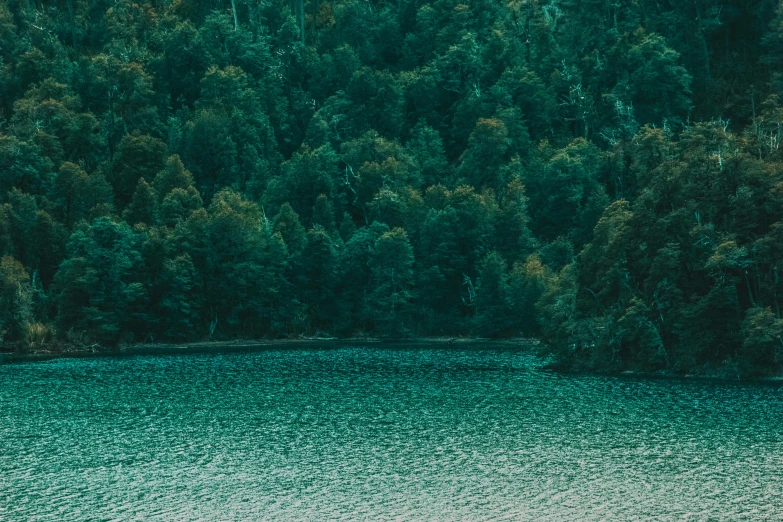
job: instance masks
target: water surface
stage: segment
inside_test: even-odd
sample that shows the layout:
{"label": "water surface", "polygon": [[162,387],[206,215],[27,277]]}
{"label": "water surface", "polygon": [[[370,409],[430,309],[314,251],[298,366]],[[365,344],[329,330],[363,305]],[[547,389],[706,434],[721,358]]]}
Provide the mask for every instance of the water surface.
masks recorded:
{"label": "water surface", "polygon": [[72,359],[0,365],[0,520],[486,520],[783,519],[783,388],[769,385],[557,375],[540,371],[534,357],[506,348],[373,348],[273,349],[247,353]]}

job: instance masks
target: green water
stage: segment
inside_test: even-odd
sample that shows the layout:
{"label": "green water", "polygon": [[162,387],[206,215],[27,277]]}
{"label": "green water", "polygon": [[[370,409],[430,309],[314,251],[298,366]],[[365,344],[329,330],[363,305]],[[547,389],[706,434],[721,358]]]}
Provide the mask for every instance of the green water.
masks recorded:
{"label": "green water", "polygon": [[767,385],[557,375],[540,371],[533,357],[509,349],[346,348],[278,349],[244,353],[58,360],[0,366],[0,520],[494,520],[783,519],[783,388]]}

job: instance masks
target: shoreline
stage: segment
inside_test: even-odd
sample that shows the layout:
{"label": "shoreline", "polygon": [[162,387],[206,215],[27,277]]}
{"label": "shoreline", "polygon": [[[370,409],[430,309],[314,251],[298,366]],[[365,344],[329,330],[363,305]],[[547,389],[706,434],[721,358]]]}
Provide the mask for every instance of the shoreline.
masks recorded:
{"label": "shoreline", "polygon": [[18,362],[31,362],[67,358],[116,357],[142,355],[173,355],[182,354],[250,352],[270,348],[296,348],[322,346],[337,344],[346,345],[412,345],[467,346],[474,345],[530,347],[537,346],[541,343],[536,339],[516,338],[502,339],[447,337],[391,338],[360,338],[304,337],[291,339],[212,341],[203,341],[187,343],[141,343],[129,345],[122,345],[113,348],[97,347],[84,348],[71,347],[55,350],[40,350],[24,352],[16,351],[0,352],[0,364],[10,364]]}
{"label": "shoreline", "polygon": [[[480,347],[511,347],[532,349],[540,345],[540,340],[532,338],[509,338],[501,339],[462,337],[369,338],[303,337],[301,338],[253,340],[205,341],[186,343],[140,343],[109,348],[96,346],[87,348],[67,347],[56,350],[41,350],[24,352],[14,351],[0,352],[0,364],[9,364],[29,362],[43,362],[58,359],[82,358],[125,357],[148,355],[189,355],[194,354],[255,352],[267,349],[298,349],[308,347],[327,347],[331,345],[378,346],[424,345],[442,347]],[[614,371],[594,371],[569,369],[543,362],[539,370],[560,375],[691,381],[707,381],[731,383],[750,383],[783,385],[783,375],[737,379],[729,375],[716,372],[692,373],[684,374],[668,371],[649,372],[628,370]]]}

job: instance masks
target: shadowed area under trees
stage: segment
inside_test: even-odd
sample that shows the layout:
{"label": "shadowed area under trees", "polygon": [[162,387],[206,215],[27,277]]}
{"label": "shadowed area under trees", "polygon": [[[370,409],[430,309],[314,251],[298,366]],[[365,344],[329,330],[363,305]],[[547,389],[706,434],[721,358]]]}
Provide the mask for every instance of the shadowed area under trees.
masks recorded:
{"label": "shadowed area under trees", "polygon": [[567,369],[687,372],[720,368],[744,376],[778,373],[783,365],[783,149],[783,10],[777,1],[699,0],[684,2],[568,0],[457,1],[239,0],[114,1],[96,0],[0,0],[0,331],[3,343],[31,350],[66,342],[75,345],[242,339],[312,335],[540,337],[543,354]]}

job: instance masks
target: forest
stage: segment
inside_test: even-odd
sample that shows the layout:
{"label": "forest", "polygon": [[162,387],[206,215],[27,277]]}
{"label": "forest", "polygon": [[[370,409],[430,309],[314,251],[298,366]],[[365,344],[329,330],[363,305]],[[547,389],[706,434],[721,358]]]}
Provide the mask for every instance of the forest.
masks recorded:
{"label": "forest", "polygon": [[540,338],[542,355],[562,368],[593,371],[726,371],[746,376],[778,374],[783,366],[783,282],[778,267],[783,255],[783,8],[773,0],[150,0],[0,0],[0,331],[3,346],[13,349],[310,336],[362,337],[459,336]]}

